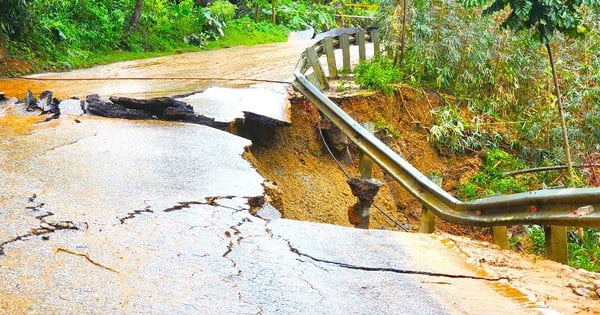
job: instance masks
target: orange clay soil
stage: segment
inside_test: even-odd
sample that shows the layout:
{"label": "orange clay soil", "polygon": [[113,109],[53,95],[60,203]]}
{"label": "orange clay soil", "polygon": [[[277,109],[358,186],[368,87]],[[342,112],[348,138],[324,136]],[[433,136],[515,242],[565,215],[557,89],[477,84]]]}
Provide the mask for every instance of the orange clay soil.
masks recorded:
{"label": "orange clay soil", "polygon": [[[317,128],[320,117],[316,108],[299,95],[292,99],[292,126],[279,129],[275,132],[273,142],[268,146],[252,146],[250,158],[262,176],[271,182],[266,187],[274,205],[281,210],[285,218],[350,226],[347,210],[357,201],[352,195],[344,174],[337,166],[323,144]],[[478,156],[447,157],[441,158],[427,140],[427,131],[433,124],[431,110],[442,105],[444,101],[436,94],[399,85],[396,95],[386,95],[376,92],[361,92],[348,95],[330,94],[334,101],[358,122],[374,122],[399,132],[399,136],[395,137],[389,132],[379,131],[375,134],[425,175],[435,172],[443,176],[443,189],[453,191],[457,183],[467,179],[478,171],[480,160]],[[403,224],[408,223],[414,229],[420,215],[421,205],[412,196],[390,177],[374,165],[373,176],[385,183],[375,198],[375,204]],[[469,228],[438,221],[438,228],[454,233],[467,234],[480,239],[489,239],[489,229]],[[395,225],[377,210],[372,208],[370,227],[397,230]],[[353,165],[349,167],[341,163],[350,176],[358,176],[358,150],[351,144],[350,149]]]}
{"label": "orange clay soil", "polygon": [[[292,126],[280,128],[275,132],[273,142],[268,146],[253,146],[246,156],[267,180],[265,187],[273,205],[282,211],[285,218],[350,226],[347,213],[348,208],[356,202],[346,182],[346,177],[335,164],[323,145],[317,129],[319,115],[314,106],[298,96],[292,99]],[[504,277],[509,281],[497,285],[497,291],[501,294],[519,300],[525,304],[524,313],[571,314],[600,314],[600,303],[596,292],[600,292],[600,274],[577,269],[528,254],[524,254],[509,250],[502,250],[489,242],[491,238],[488,228],[467,227],[438,220],[436,233],[432,236],[465,257],[465,262],[489,276]],[[433,122],[430,110],[443,104],[443,100],[436,94],[401,86],[394,97],[371,92],[349,95],[331,95],[340,106],[357,121],[362,122],[383,120],[401,134],[396,138],[386,136],[381,132],[377,133],[388,145],[426,175],[435,171],[444,177],[443,189],[453,192],[457,184],[474,175],[479,169],[480,159],[477,155],[454,157],[440,157],[427,141],[426,135]],[[400,186],[374,166],[374,177],[385,183],[376,198],[376,204],[400,222],[409,224],[412,231],[417,228],[421,205]],[[371,228],[399,229],[375,209],[371,208]],[[351,148],[353,165],[344,169],[352,176],[357,176],[358,155],[355,148]]]}

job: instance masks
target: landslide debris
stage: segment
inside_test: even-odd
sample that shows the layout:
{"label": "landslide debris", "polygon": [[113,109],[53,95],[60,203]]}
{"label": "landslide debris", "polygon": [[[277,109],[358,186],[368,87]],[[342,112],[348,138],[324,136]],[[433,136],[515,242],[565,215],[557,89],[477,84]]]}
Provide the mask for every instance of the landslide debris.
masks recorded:
{"label": "landslide debris", "polygon": [[[270,145],[254,145],[246,156],[257,168],[260,174],[269,181],[266,191],[272,198],[272,203],[280,210],[285,218],[350,226],[347,209],[357,202],[349,188],[346,177],[329,153],[319,132],[319,126],[330,126],[320,115],[317,109],[300,95],[292,97],[292,126],[275,129]],[[427,142],[427,131],[433,124],[432,110],[443,105],[443,100],[438,94],[399,85],[396,95],[384,95],[378,92],[361,92],[350,94],[334,94],[329,96],[345,111],[360,123],[371,122],[377,127],[375,135],[424,174],[440,174],[443,178],[443,188],[451,192],[458,183],[477,171],[479,166],[479,156],[455,157],[440,157],[434,148]],[[373,177],[382,181],[384,185],[375,198],[375,204],[398,221],[414,228],[420,216],[421,205],[395,181],[375,166],[373,172]],[[358,176],[359,151],[350,143],[349,148],[351,160],[350,166],[345,165],[343,156],[338,155],[339,163],[351,177]],[[370,228],[400,229],[376,209],[371,209],[371,219]],[[438,227],[444,230],[455,230],[487,239],[487,231],[475,228],[465,228],[438,221]],[[339,153],[340,149],[334,147],[333,151]]]}

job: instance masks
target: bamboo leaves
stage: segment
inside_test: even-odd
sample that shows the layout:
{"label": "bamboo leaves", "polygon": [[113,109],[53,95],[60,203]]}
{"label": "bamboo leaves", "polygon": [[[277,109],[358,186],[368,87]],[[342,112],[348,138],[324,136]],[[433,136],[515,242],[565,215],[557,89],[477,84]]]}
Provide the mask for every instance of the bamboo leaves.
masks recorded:
{"label": "bamboo leaves", "polygon": [[[517,31],[529,29],[534,29],[536,32],[536,38],[544,45],[551,41],[555,31],[561,32],[571,37],[581,37],[585,32],[586,28],[583,23],[582,12],[582,8],[587,5],[590,6],[599,4],[597,0],[577,0],[495,0],[483,11],[483,15],[490,15],[507,9],[509,13],[500,26]],[[463,4],[468,7],[487,5],[488,1],[476,0],[464,0]]]}

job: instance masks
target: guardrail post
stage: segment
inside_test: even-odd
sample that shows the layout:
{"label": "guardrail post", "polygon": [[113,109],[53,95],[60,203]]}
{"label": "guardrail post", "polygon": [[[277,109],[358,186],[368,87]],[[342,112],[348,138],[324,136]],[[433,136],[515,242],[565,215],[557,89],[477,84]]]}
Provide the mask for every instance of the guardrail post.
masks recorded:
{"label": "guardrail post", "polygon": [[493,243],[499,246],[500,248],[505,249],[509,249],[509,243],[508,238],[507,227],[505,226],[493,226],[491,230],[492,230],[492,237]]}
{"label": "guardrail post", "polygon": [[436,218],[435,214],[431,211],[425,206],[422,206],[421,217],[420,217],[418,233],[433,233],[435,230],[435,224]]}
{"label": "guardrail post", "polygon": [[[358,228],[369,229],[370,213],[370,207],[373,202],[374,198],[382,184],[382,183],[375,179],[371,179],[373,161],[368,155],[361,151],[359,166],[360,178],[353,178],[348,181],[354,196],[358,197],[358,202],[349,208],[348,213],[350,222]],[[363,125],[369,132],[374,133],[375,129],[373,122],[368,122],[363,124]]]}
{"label": "guardrail post", "polygon": [[[424,205],[422,206],[421,217],[419,222],[419,226],[418,233],[433,233],[435,230],[436,215],[429,209]],[[429,178],[441,188],[443,177],[430,175]]]}
{"label": "guardrail post", "polygon": [[371,33],[371,40],[373,44],[374,50],[374,57],[378,57],[380,54],[380,47],[379,32],[377,29],[373,29]]}
{"label": "guardrail post", "polygon": [[342,51],[343,61],[343,70],[346,74],[351,72],[350,56],[349,37],[349,34],[341,34],[339,38]]}
{"label": "guardrail post", "polygon": [[305,52],[306,52],[307,59],[314,72],[321,87],[321,89],[327,89],[329,86],[322,67],[318,59],[318,57],[316,51],[314,47],[308,47]]}
{"label": "guardrail post", "polygon": [[358,37],[358,41],[357,39],[358,44],[359,54],[359,61],[363,61],[366,60],[366,50],[365,41],[366,43],[365,36],[365,31],[362,29],[360,29],[357,35]]}
{"label": "guardrail post", "polygon": [[327,60],[329,76],[331,79],[337,79],[338,77],[336,60],[335,59],[335,54],[333,46],[333,40],[331,37],[327,37],[323,39],[324,49],[325,52],[327,57]]}
{"label": "guardrail post", "polygon": [[551,260],[565,264],[569,263],[568,262],[567,239],[567,227],[561,226],[544,226],[546,253],[546,257]]}
{"label": "guardrail post", "polygon": [[[361,151],[360,153],[359,162],[359,170],[361,178],[366,179],[370,179],[372,176],[372,169],[373,161],[368,155]],[[375,126],[373,122],[365,122],[363,125],[364,128],[372,134],[375,133]]]}

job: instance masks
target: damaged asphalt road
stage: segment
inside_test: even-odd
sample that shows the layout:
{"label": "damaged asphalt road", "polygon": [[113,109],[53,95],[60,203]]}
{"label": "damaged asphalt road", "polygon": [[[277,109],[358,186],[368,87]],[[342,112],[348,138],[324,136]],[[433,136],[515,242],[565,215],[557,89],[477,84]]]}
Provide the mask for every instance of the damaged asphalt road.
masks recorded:
{"label": "damaged asphalt road", "polygon": [[[223,131],[200,125],[150,120],[131,121],[85,116],[64,116],[39,125],[31,117],[12,118],[9,109],[0,107],[0,308],[0,314],[82,314],[118,314],[123,313],[174,314],[445,314],[520,313],[524,310],[511,299],[497,295],[489,284],[498,282],[465,265],[464,259],[428,235],[357,229],[281,219],[269,204],[258,210],[256,200],[264,195],[263,179],[242,155],[250,141]],[[33,90],[54,89],[56,82],[62,82],[55,95],[62,97],[90,95],[161,96],[207,90],[213,84],[203,80],[133,80],[119,77],[155,73],[171,77],[181,73],[198,72],[207,77],[284,80],[290,76],[297,56],[307,47],[305,43],[284,49],[280,44],[176,56],[176,62],[167,57],[100,67],[63,74],[40,75],[52,81],[29,80]],[[218,88],[216,94],[183,96],[199,114],[229,123],[249,113],[274,118],[260,122],[287,121],[287,112],[262,109],[253,101],[265,91],[254,90],[238,94]],[[269,129],[255,131],[255,125],[246,125],[240,133],[259,138]],[[19,94],[27,88],[17,83],[5,92]],[[217,102],[228,103],[205,113],[200,111]],[[255,63],[226,68],[234,60]],[[250,214],[271,213],[270,221]],[[102,83],[96,81],[109,77],[119,78]],[[244,81],[226,86],[249,85]],[[100,76],[98,80],[89,77],[90,73]],[[244,106],[228,106],[232,101]],[[5,89],[9,82],[0,80]]]}
{"label": "damaged asphalt road", "polygon": [[[0,258],[0,313],[234,313],[238,314],[379,313],[443,314],[452,312],[436,289],[449,293],[468,289],[491,290],[483,279],[469,279],[475,273],[463,267],[459,258],[451,263],[445,254],[441,263],[436,256],[447,248],[429,236],[374,230],[365,230],[282,219],[266,220],[252,215],[248,203],[263,194],[262,179],[241,155],[248,140],[206,126],[150,121],[130,121],[80,117],[79,123],[63,118],[51,125],[44,125],[30,134],[3,138],[0,211],[0,239],[4,253]],[[481,312],[514,306],[511,300],[502,298],[478,304]],[[462,295],[452,301],[459,304],[473,298]],[[42,227],[45,233],[31,233]],[[436,269],[445,265],[443,273]],[[468,275],[455,278],[451,275]]]}

